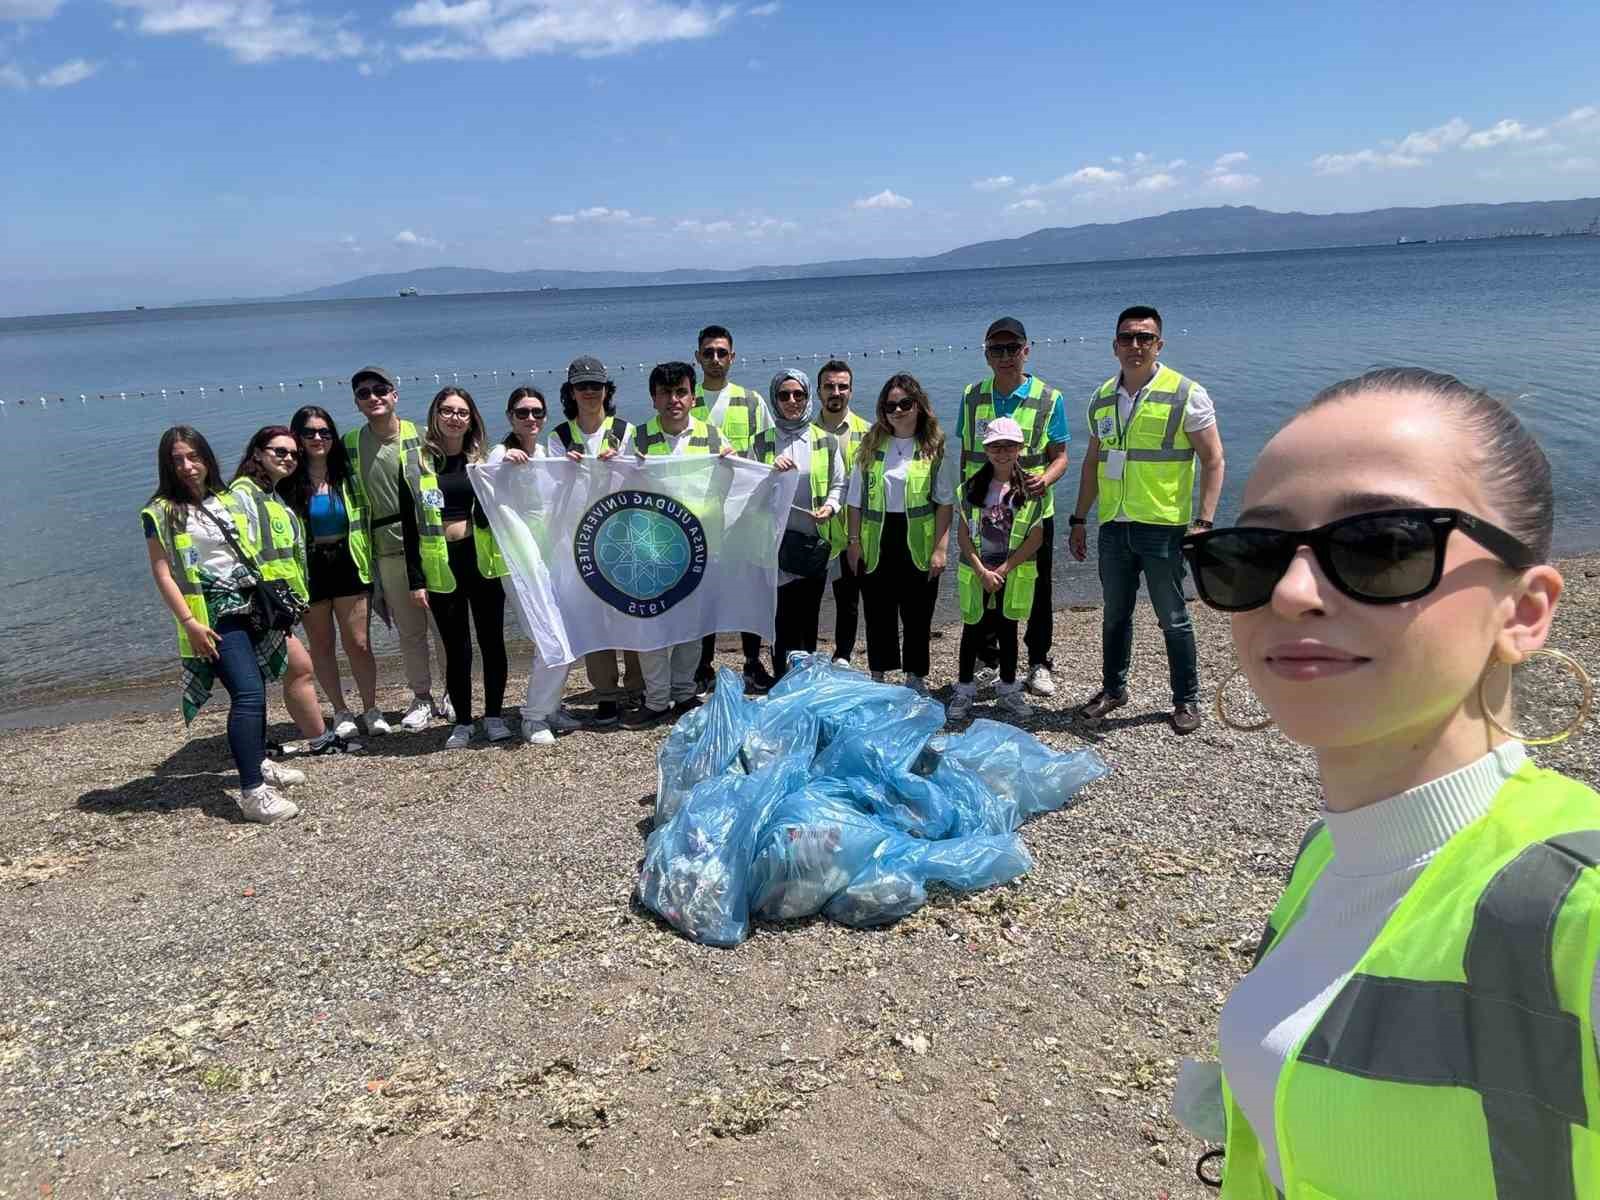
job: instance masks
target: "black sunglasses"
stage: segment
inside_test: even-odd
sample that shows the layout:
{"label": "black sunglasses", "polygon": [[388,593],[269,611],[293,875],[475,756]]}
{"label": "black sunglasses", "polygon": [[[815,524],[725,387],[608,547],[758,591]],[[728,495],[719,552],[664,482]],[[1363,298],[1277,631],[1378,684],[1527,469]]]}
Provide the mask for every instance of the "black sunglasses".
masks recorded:
{"label": "black sunglasses", "polygon": [[908,396],[904,396],[897,401],[889,400],[883,401],[882,408],[884,412],[906,412],[918,406],[915,398]]}
{"label": "black sunglasses", "polygon": [[1416,600],[1432,592],[1441,580],[1449,534],[1458,529],[1515,569],[1524,569],[1540,561],[1532,549],[1515,536],[1467,512],[1446,508],[1408,508],[1356,514],[1308,531],[1292,531],[1255,527],[1235,527],[1190,534],[1181,541],[1201,598],[1211,607],[1228,612],[1248,611],[1267,605],[1301,545],[1310,547],[1329,582],[1346,596],[1367,604],[1396,604]]}
{"label": "black sunglasses", "polygon": [[1126,347],[1135,345],[1144,346],[1152,345],[1159,338],[1159,334],[1148,331],[1118,331],[1115,336],[1117,343],[1122,346]]}
{"label": "black sunglasses", "polygon": [[280,460],[293,459],[297,459],[299,452],[295,449],[289,449],[273,446],[266,446],[261,449],[266,453]]}
{"label": "black sunglasses", "polygon": [[519,407],[513,410],[513,416],[518,419],[527,420],[543,419],[546,416],[544,408],[523,407]]}
{"label": "black sunglasses", "polygon": [[312,427],[301,430],[300,437],[306,441],[319,441],[326,440],[331,442],[334,436],[332,430],[325,427]]}
{"label": "black sunglasses", "polygon": [[1025,344],[1020,342],[1008,342],[1006,343],[990,343],[984,347],[987,356],[1003,359],[1013,357],[1021,353],[1025,348]]}

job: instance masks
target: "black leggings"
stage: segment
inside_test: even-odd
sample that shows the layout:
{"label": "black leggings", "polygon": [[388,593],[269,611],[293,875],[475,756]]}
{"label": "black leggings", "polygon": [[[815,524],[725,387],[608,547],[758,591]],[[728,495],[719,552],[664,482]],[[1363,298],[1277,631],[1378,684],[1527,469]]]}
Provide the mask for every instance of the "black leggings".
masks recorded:
{"label": "black leggings", "polygon": [[866,622],[869,671],[882,672],[898,669],[925,679],[929,672],[931,627],[939,586],[938,580],[928,581],[926,570],[917,567],[910,555],[907,539],[907,522],[903,513],[887,513],[884,517],[877,568],[862,578],[861,593]]}
{"label": "black leggings", "polygon": [[428,592],[429,604],[444,649],[447,693],[459,724],[472,723],[472,676],[473,656],[469,612],[483,658],[485,717],[500,717],[508,671],[504,634],[505,593],[499,579],[484,579],[477,569],[475,540],[471,536],[448,544],[450,568],[457,585],[452,593]]}
{"label": "black leggings", "polygon": [[[1000,597],[994,597],[994,607],[986,607],[978,622],[963,625],[959,648],[959,683],[973,683],[979,654],[986,652],[998,654],[1000,681],[1007,684],[1015,682],[1018,662],[1017,621],[1004,617]],[[985,595],[986,604],[991,597]]]}

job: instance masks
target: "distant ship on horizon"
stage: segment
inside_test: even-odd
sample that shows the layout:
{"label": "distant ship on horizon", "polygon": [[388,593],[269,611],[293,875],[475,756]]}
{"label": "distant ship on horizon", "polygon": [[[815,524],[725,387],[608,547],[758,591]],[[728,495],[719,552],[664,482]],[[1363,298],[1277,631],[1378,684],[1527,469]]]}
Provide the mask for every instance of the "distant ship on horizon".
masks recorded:
{"label": "distant ship on horizon", "polygon": [[417,287],[407,287],[399,289],[398,294],[401,297],[414,297],[419,294]]}

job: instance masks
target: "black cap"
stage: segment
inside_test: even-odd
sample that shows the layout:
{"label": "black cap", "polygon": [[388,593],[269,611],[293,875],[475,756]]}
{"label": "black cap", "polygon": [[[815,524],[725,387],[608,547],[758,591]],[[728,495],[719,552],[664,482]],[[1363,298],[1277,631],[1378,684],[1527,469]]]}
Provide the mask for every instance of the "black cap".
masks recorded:
{"label": "black cap", "polygon": [[570,363],[567,374],[568,384],[591,382],[605,383],[610,382],[609,374],[601,361],[594,356],[581,356]]}
{"label": "black cap", "polygon": [[374,378],[385,382],[392,388],[397,388],[397,378],[382,366],[368,365],[355,372],[351,379],[352,389],[364,378]]}
{"label": "black cap", "polygon": [[998,334],[1005,333],[1011,334],[1022,341],[1026,341],[1027,337],[1024,327],[1021,322],[1014,318],[1006,317],[997,320],[991,324],[985,334],[985,341],[992,339]]}

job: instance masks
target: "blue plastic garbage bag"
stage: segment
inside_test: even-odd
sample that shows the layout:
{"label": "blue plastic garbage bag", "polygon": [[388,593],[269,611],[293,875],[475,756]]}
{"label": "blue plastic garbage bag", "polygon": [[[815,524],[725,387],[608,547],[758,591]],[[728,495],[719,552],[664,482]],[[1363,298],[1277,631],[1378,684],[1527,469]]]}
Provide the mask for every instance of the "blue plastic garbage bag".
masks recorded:
{"label": "blue plastic garbage bag", "polygon": [[808,764],[817,750],[820,725],[818,714],[810,708],[794,705],[780,706],[758,701],[752,705],[753,714],[751,722],[744,735],[739,752],[739,760],[746,772],[754,773],[772,761],[790,754],[800,754]]}
{"label": "blue plastic garbage bag", "polygon": [[750,901],[752,914],[771,920],[792,919],[817,913],[865,867],[886,841],[904,838],[856,805],[851,781],[820,779],[808,781],[803,790],[789,794],[774,810],[760,838],[751,872]]}
{"label": "blue plastic garbage bag", "polygon": [[640,900],[697,942],[734,947],[748,935],[750,875],[758,838],[771,814],[786,795],[803,787],[807,780],[807,763],[797,755],[778,760],[753,776],[732,772],[698,784],[666,823],[657,827],[648,838],[639,887]]}
{"label": "blue plastic garbage bag", "polygon": [[945,738],[939,752],[942,763],[955,763],[975,775],[985,790],[1017,810],[1008,828],[1015,829],[1029,816],[1072,806],[1082,787],[1109,774],[1108,765],[1092,749],[1065,753],[1049,749],[1028,732],[1004,723],[982,719],[973,722],[965,732]]}
{"label": "blue plastic garbage bag", "polygon": [[741,744],[752,720],[755,706],[743,696],[743,679],[727,667],[718,670],[716,687],[708,701],[679,720],[658,752],[655,823],[658,827],[670,819],[698,783],[718,776],[738,761]]}
{"label": "blue plastic garbage bag", "polygon": [[907,838],[881,844],[878,853],[823,910],[830,919],[859,928],[891,923],[923,906],[928,883],[939,883],[958,891],[977,890],[1013,880],[1031,869],[1032,860],[1017,834],[971,835],[935,841]]}
{"label": "blue plastic garbage bag", "polygon": [[792,667],[766,697],[763,705],[777,712],[809,711],[819,719],[818,747],[826,748],[843,732],[870,729],[920,713],[936,729],[943,725],[944,711],[938,703],[902,687],[876,682],[864,673],[835,665],[823,654],[797,656]]}

